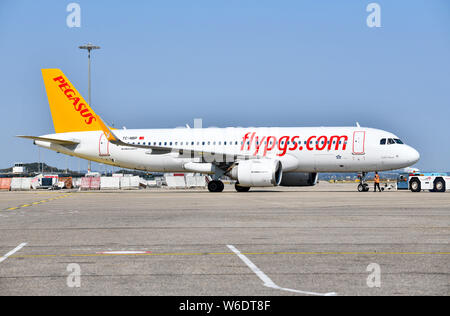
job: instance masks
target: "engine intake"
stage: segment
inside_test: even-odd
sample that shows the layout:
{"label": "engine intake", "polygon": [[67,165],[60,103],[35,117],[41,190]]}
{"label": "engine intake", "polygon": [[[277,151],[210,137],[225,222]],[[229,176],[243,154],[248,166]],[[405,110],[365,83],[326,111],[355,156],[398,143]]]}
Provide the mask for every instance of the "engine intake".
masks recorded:
{"label": "engine intake", "polygon": [[264,187],[277,186],[280,184],[282,177],[282,168],[280,160],[266,159],[255,159],[253,160],[244,160],[239,162],[237,166],[232,169],[230,174],[231,178],[238,180],[240,186],[255,187]]}

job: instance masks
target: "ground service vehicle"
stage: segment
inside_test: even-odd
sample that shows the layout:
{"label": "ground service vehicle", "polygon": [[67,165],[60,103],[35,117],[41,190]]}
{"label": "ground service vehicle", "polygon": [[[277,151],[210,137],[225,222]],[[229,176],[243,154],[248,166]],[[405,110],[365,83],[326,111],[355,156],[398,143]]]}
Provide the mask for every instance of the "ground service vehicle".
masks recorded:
{"label": "ground service vehicle", "polygon": [[444,192],[450,189],[450,176],[445,173],[415,173],[409,174],[408,187],[413,192],[420,192],[423,190],[428,190],[432,192]]}

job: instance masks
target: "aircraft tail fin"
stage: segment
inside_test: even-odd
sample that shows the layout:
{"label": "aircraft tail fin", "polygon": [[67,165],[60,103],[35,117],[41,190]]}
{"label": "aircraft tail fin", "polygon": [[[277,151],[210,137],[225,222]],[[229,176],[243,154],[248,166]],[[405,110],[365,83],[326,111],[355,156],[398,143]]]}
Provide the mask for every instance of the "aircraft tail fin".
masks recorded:
{"label": "aircraft tail fin", "polygon": [[60,69],[42,69],[42,73],[54,125],[55,131],[57,133],[92,131],[97,131],[102,130],[100,123],[100,119]]}

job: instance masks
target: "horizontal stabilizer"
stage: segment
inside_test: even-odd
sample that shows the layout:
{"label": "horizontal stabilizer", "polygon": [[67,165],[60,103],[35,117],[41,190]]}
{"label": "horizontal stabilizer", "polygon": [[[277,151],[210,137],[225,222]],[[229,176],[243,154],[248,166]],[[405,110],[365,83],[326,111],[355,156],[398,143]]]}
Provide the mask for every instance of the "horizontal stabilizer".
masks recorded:
{"label": "horizontal stabilizer", "polygon": [[28,139],[53,143],[61,145],[77,145],[81,142],[74,140],[66,140],[50,138],[41,137],[33,136],[29,136],[19,135],[15,137],[18,137]]}

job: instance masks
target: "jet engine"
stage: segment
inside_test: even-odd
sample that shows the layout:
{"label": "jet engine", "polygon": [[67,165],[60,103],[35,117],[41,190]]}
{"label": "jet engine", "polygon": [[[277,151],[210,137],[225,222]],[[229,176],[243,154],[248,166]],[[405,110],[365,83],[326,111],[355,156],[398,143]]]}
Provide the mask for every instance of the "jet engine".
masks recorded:
{"label": "jet engine", "polygon": [[292,173],[283,173],[281,181],[280,186],[313,186],[317,184],[318,177],[318,173],[306,173],[294,172]]}
{"label": "jet engine", "polygon": [[254,159],[252,160],[245,160],[241,161],[233,168],[229,174],[231,178],[238,180],[240,186],[247,187],[262,187],[279,186],[282,176],[282,168],[280,160],[268,159]]}

